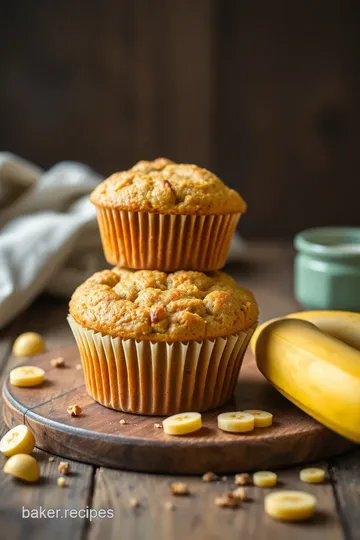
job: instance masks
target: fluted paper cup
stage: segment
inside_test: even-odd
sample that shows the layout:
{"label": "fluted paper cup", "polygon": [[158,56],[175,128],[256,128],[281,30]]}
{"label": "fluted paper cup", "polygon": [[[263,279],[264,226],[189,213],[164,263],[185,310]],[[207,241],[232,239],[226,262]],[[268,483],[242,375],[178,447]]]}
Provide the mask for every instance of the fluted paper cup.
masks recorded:
{"label": "fluted paper cup", "polygon": [[168,272],[182,269],[187,270],[208,271],[220,269],[224,266],[229,249],[231,240],[240,217],[240,213],[217,215],[182,215],[133,212],[97,207],[97,216],[105,257],[110,264],[133,269],[155,269]]}
{"label": "fluted paper cup", "polygon": [[169,415],[190,410],[204,411],[218,407],[228,401],[232,396],[246,349],[256,325],[242,332],[225,337],[198,341],[178,342],[154,342],[142,340],[116,338],[86,329],[77,324],[72,317],[68,315],[68,321],[73,332],[80,352],[87,391],[94,400],[109,408],[142,415]]}

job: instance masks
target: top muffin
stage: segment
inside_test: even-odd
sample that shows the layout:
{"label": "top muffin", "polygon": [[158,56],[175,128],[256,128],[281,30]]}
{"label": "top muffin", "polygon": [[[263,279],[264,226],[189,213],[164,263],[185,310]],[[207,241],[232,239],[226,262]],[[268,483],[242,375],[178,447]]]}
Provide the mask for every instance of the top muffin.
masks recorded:
{"label": "top muffin", "polygon": [[70,314],[79,325],[115,337],[142,339],[156,341],[167,341],[198,340],[230,335],[247,329],[258,321],[258,309],[256,301],[251,292],[237,285],[231,277],[222,272],[213,272],[208,274],[192,271],[180,271],[168,274],[160,271],[132,271],[116,267],[111,270],[106,270],[96,273],[75,290],[70,303]]}
{"label": "top muffin", "polygon": [[242,213],[246,212],[246,204],[240,195],[235,191],[229,188],[214,174],[207,170],[194,165],[184,164],[177,164],[165,158],[159,158],[153,161],[141,161],[129,170],[115,173],[95,188],[91,195],[91,202],[97,206],[134,212],[146,212],[170,214],[200,214],[204,215]]}

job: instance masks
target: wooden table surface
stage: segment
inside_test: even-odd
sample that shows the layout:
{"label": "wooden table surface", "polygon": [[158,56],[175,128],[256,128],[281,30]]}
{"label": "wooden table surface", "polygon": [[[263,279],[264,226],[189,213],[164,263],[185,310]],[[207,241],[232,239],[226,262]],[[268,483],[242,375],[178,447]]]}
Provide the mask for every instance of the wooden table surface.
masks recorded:
{"label": "wooden table surface", "polygon": [[[57,486],[59,457],[49,463],[49,454],[36,450],[36,456],[41,464],[41,481],[35,485],[25,485],[0,472],[0,538],[12,540],[52,539],[93,540],[102,537],[108,540],[182,540],[186,538],[213,540],[234,538],[263,540],[281,538],[319,540],[360,539],[360,452],[356,450],[320,465],[326,469],[329,480],[324,485],[312,486],[299,485],[298,468],[277,471],[282,487],[308,490],[317,495],[319,511],[313,519],[303,524],[287,524],[274,521],[263,513],[263,497],[266,490],[249,486],[250,502],[243,503],[235,510],[218,508],[213,504],[216,495],[233,488],[233,478],[229,476],[216,483],[203,483],[199,477],[176,477],[187,482],[191,492],[191,497],[173,497],[168,493],[169,485],[175,478],[170,476],[125,472],[104,468],[96,468],[80,462],[71,462],[72,472],[64,489]],[[254,290],[260,305],[262,320],[297,310],[297,306],[292,297],[292,275],[293,253],[288,246],[273,243],[261,244],[250,245],[244,254],[242,262],[228,265],[227,269],[238,281]],[[71,343],[73,339],[66,321],[67,302],[44,295],[35,301],[31,307],[0,333],[0,365],[2,380],[8,371],[20,362],[11,355],[12,343],[18,334],[25,331],[37,331],[44,336],[48,349]],[[79,517],[62,517],[64,509],[109,509],[113,510],[113,517],[97,518],[92,520]],[[50,508],[59,510],[59,518],[22,518],[23,508],[28,509]],[[132,497],[141,502],[140,507],[132,508],[129,502]],[[174,510],[166,510],[163,505],[170,500],[175,504]],[[0,435],[4,434],[8,428],[1,422]],[[0,456],[0,467],[6,460]]]}

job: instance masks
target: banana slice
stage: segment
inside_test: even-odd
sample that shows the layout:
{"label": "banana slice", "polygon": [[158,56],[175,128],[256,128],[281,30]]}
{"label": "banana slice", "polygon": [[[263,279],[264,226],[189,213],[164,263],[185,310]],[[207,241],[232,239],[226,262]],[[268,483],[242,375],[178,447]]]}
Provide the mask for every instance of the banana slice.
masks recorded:
{"label": "banana slice", "polygon": [[167,418],[162,422],[163,426],[163,430],[166,434],[173,435],[183,435],[194,432],[198,430],[202,427],[202,418],[200,413],[196,412],[188,412],[184,413],[180,413]]}
{"label": "banana slice", "polygon": [[274,473],[270,471],[259,471],[253,474],[253,481],[254,485],[261,487],[271,487],[276,485],[277,481],[277,475]]}
{"label": "banana slice", "polygon": [[246,410],[243,412],[250,414],[254,416],[255,422],[255,428],[262,428],[267,427],[272,425],[273,415],[270,413],[266,411],[258,410]]}
{"label": "banana slice", "polygon": [[29,428],[25,425],[21,424],[16,426],[6,433],[2,438],[0,442],[0,451],[6,456],[10,456],[21,453],[24,454],[30,454],[34,448],[35,444],[35,439],[33,434]]}
{"label": "banana slice", "polygon": [[7,460],[3,469],[5,473],[28,482],[35,482],[39,479],[40,475],[40,471],[38,463],[34,457],[27,454],[17,454],[12,456]]}
{"label": "banana slice", "polygon": [[229,432],[239,433],[252,431],[254,429],[255,421],[254,416],[246,412],[240,411],[235,412],[228,412],[218,415],[217,420],[218,425],[219,429]]}
{"label": "banana slice", "polygon": [[323,469],[317,468],[306,468],[301,470],[299,475],[301,481],[309,483],[320,483],[324,482],[325,478],[325,472]]}
{"label": "banana slice", "polygon": [[14,356],[20,357],[27,356],[32,356],[44,352],[45,348],[45,344],[42,338],[38,333],[32,332],[27,332],[18,336],[15,341],[13,345],[13,352]]}
{"label": "banana slice", "polygon": [[316,508],[316,498],[312,495],[308,493],[300,491],[278,491],[267,494],[264,499],[264,508],[266,513],[270,516],[276,519],[288,521],[300,521],[305,520],[314,515]]}
{"label": "banana slice", "polygon": [[15,386],[22,387],[27,387],[36,386],[42,383],[44,379],[45,371],[39,367],[31,366],[21,366],[14,369],[10,373],[10,383]]}

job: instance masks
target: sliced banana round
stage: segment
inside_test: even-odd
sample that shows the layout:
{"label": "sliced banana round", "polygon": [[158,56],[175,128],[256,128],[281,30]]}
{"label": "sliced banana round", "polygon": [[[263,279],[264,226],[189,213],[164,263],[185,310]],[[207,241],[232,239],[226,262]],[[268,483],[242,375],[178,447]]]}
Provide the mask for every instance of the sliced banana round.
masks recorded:
{"label": "sliced banana round", "polygon": [[238,433],[248,432],[254,430],[255,421],[254,416],[246,412],[241,411],[229,412],[218,414],[217,421],[219,429],[229,432]]}
{"label": "sliced banana round", "polygon": [[12,456],[7,460],[3,469],[5,473],[13,476],[22,480],[29,482],[35,482],[39,479],[40,475],[40,471],[38,463],[34,457],[27,454],[17,454]]}
{"label": "sliced banana round", "polygon": [[272,414],[266,411],[260,410],[247,410],[243,411],[254,416],[255,422],[255,428],[261,428],[268,427],[272,425],[273,418]]}
{"label": "sliced banana round", "polygon": [[277,491],[267,494],[264,499],[264,508],[266,513],[275,519],[289,521],[300,521],[308,519],[314,515],[316,508],[316,498],[311,494],[301,491],[290,491]]}
{"label": "sliced banana round", "polygon": [[253,481],[254,485],[261,487],[272,487],[276,485],[277,483],[277,476],[274,472],[268,471],[258,471],[253,474]]}
{"label": "sliced banana round", "polygon": [[10,383],[15,386],[22,387],[27,387],[36,386],[42,383],[44,379],[45,371],[39,367],[33,366],[21,366],[14,369],[10,373]]}
{"label": "sliced banana round", "polygon": [[202,418],[200,413],[196,412],[184,412],[171,416],[162,421],[164,433],[171,435],[185,435],[194,432],[198,430],[202,427]]}
{"label": "sliced banana round", "polygon": [[35,444],[35,439],[33,434],[29,428],[25,424],[21,424],[16,426],[6,433],[2,438],[0,442],[0,450],[4,455],[9,457],[13,455],[21,453],[24,454],[30,454],[34,448]]}
{"label": "sliced banana round", "polygon": [[31,356],[44,352],[45,348],[45,344],[40,334],[33,332],[25,332],[17,337],[13,345],[13,354],[18,357]]}
{"label": "sliced banana round", "polygon": [[305,468],[300,471],[299,477],[300,475],[300,480],[307,483],[320,483],[324,482],[325,478],[325,472],[323,469],[317,468]]}

